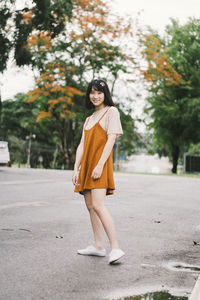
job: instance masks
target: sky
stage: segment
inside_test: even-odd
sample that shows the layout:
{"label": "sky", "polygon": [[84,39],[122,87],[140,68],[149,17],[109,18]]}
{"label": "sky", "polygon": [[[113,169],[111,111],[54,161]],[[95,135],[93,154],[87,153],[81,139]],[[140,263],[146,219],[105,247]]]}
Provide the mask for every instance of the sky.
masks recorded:
{"label": "sky", "polygon": [[[129,15],[136,16],[137,12],[141,12],[139,20],[142,25],[149,25],[153,28],[159,31],[160,34],[163,34],[165,26],[170,23],[170,18],[175,18],[179,20],[181,24],[185,23],[189,17],[193,17],[200,18],[200,0],[132,0],[108,0],[113,11],[120,15],[124,16]],[[2,100],[12,98],[16,94],[20,92],[26,92],[35,86],[34,85],[33,74],[27,67],[22,69],[16,68],[14,64],[10,63],[7,70],[0,77],[0,85]]]}
{"label": "sky", "polygon": [[188,17],[193,17],[200,18],[200,0],[111,0],[111,5],[116,12],[123,15],[129,14],[130,15],[134,15],[141,10],[141,14],[140,21],[144,24],[149,25],[153,28],[158,30],[162,34],[166,25],[170,23],[170,18],[174,18],[180,20],[181,24],[187,21]]}

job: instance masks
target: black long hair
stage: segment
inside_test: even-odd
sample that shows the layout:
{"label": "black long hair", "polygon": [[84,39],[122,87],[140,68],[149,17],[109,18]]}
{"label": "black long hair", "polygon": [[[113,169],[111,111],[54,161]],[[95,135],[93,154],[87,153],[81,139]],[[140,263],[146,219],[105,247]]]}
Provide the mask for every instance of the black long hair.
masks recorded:
{"label": "black long hair", "polygon": [[103,92],[104,94],[104,104],[108,106],[115,106],[115,105],[112,99],[109,88],[107,84],[104,80],[100,79],[93,79],[89,84],[87,89],[85,101],[85,105],[87,109],[91,109],[95,107],[91,101],[90,100],[89,95],[91,92],[92,88],[93,88],[97,91]]}

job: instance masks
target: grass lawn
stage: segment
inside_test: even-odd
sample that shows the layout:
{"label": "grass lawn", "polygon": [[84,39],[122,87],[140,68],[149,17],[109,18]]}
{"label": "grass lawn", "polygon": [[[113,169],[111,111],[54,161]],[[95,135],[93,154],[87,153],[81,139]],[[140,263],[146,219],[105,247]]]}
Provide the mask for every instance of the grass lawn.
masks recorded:
{"label": "grass lawn", "polygon": [[196,174],[190,173],[182,173],[178,174],[168,173],[153,173],[137,172],[132,172],[118,171],[114,171],[118,173],[131,174],[135,174],[148,175],[163,176],[167,176],[182,177],[189,177],[200,178],[200,173]]}

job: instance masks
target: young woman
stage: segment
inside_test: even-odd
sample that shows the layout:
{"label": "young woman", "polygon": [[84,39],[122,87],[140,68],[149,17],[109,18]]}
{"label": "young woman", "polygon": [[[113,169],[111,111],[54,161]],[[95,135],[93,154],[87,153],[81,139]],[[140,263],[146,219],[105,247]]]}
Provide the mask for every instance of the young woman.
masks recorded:
{"label": "young woman", "polygon": [[87,255],[105,256],[106,252],[103,245],[103,227],[107,235],[110,243],[111,249],[108,262],[111,264],[121,258],[125,254],[119,247],[116,236],[114,222],[105,205],[105,196],[112,194],[115,188],[113,177],[113,148],[116,138],[123,134],[119,113],[112,100],[108,86],[106,82],[100,79],[91,81],[89,84],[86,95],[86,108],[89,109],[95,108],[95,112],[89,117],[86,120],[83,127],[82,137],[76,152],[76,158],[72,180],[75,187],[75,192],[78,192],[84,196],[86,205],[89,212],[92,227],[94,235],[94,245],[91,245],[84,249],[78,250],[78,254]]}

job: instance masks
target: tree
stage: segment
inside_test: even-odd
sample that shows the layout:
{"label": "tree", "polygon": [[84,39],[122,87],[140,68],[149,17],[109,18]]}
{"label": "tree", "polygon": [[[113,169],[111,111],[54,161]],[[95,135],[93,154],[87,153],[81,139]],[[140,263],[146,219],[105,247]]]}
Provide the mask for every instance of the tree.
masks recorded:
{"label": "tree", "polygon": [[120,142],[119,151],[120,155],[130,156],[131,155],[135,153],[140,148],[144,147],[144,143],[142,142],[142,138],[140,134],[137,131],[135,124],[135,122],[131,115],[132,114],[132,110],[131,109],[127,109],[122,105],[118,107],[120,113],[120,117],[123,129],[123,134],[120,138]]}
{"label": "tree", "polygon": [[[35,120],[39,112],[39,109],[37,103],[27,103],[27,95],[21,94],[17,94],[14,100],[6,100],[2,102],[2,123],[4,127],[5,140],[7,140],[9,144],[9,149],[11,156],[11,163],[26,164],[27,160],[27,154],[28,142],[27,137],[33,134],[36,135],[36,138],[32,140],[31,155],[31,167],[38,167],[39,163],[39,156],[42,156],[43,161],[42,162],[43,167],[48,168],[52,167],[54,162],[54,167],[60,167],[65,163],[61,156],[61,149],[59,148],[59,144],[56,138],[54,133],[55,123],[47,119],[44,122],[37,124]],[[55,154],[59,157],[56,158],[59,159],[59,164],[55,162],[54,156]],[[57,148],[57,153],[54,152]]]}
{"label": "tree", "polygon": [[173,164],[172,172],[176,174],[178,160],[182,150],[188,148],[190,143],[197,143],[200,139],[200,134],[199,130],[200,124],[200,36],[200,21],[195,19],[190,19],[186,24],[181,26],[177,21],[173,20],[171,25],[167,26],[166,31],[166,36],[162,38],[155,34],[145,36],[145,49],[143,54],[147,62],[147,69],[143,74],[150,83],[149,91],[151,95],[146,99],[150,105],[145,111],[151,114],[152,120],[149,127],[154,129],[154,133],[157,140],[170,154]]}
{"label": "tree", "polygon": [[127,55],[121,47],[121,40],[126,36],[133,34],[129,23],[119,19],[110,21],[110,14],[109,9],[103,1],[99,0],[77,0],[74,5],[71,23],[66,22],[66,31],[59,35],[52,43],[51,32],[46,32],[36,33],[31,35],[27,42],[26,47],[34,58],[40,74],[36,81],[36,87],[33,91],[29,92],[29,102],[37,101],[41,111],[35,121],[40,122],[46,118],[53,119],[56,123],[55,129],[59,138],[61,148],[64,154],[67,167],[71,169],[73,167],[75,156],[75,150],[79,142],[83,120],[87,114],[84,108],[84,99],[83,95],[89,80],[96,76],[103,77],[110,82],[112,92],[118,78],[121,73],[128,73],[134,64],[134,60],[132,55]]}
{"label": "tree", "polygon": [[[23,9],[16,9],[16,0],[2,0],[0,3],[0,72],[2,72],[6,69],[9,58],[12,55],[15,61],[18,66],[29,65],[36,68],[36,62],[33,56],[27,47],[25,47],[32,33],[40,35],[40,33],[47,32],[51,37],[52,40],[61,33],[65,28],[65,23],[70,19],[73,7],[72,4],[73,0],[45,0],[41,1],[39,0],[27,1]],[[0,112],[0,139],[3,139],[1,120],[1,109]],[[0,108],[1,106],[1,97],[0,99]]]}
{"label": "tree", "polygon": [[196,144],[191,144],[187,152],[187,154],[192,155],[200,155],[200,142]]}
{"label": "tree", "polygon": [[64,68],[57,61],[54,63],[48,63],[48,68],[45,73],[43,73],[37,81],[37,88],[32,91],[28,92],[29,98],[27,101],[29,103],[35,102],[37,99],[37,104],[40,109],[38,116],[36,118],[36,122],[43,123],[40,121],[48,118],[49,123],[51,119],[55,125],[54,130],[59,139],[59,145],[65,158],[65,162],[68,168],[73,168],[73,159],[72,155],[74,155],[75,149],[74,140],[75,142],[75,125],[73,121],[76,115],[73,108],[74,104],[73,100],[74,95],[82,95],[83,93],[77,89],[73,87],[66,85],[65,73],[63,72]]}
{"label": "tree", "polygon": [[5,1],[3,0],[0,4],[0,72],[6,69],[8,59],[12,50],[14,50],[14,56],[17,66],[28,65],[36,65],[30,52],[25,46],[32,32],[43,32],[41,31],[51,32],[51,38],[54,38],[64,30],[65,26],[66,20],[70,19],[72,11],[72,0],[34,0],[29,2],[27,1],[23,9],[16,9],[16,0],[9,0]]}

